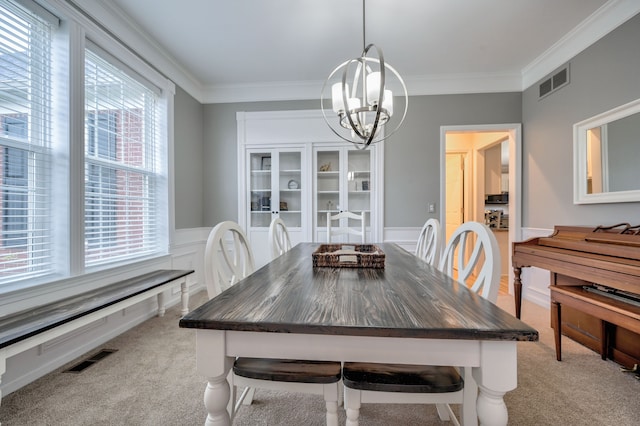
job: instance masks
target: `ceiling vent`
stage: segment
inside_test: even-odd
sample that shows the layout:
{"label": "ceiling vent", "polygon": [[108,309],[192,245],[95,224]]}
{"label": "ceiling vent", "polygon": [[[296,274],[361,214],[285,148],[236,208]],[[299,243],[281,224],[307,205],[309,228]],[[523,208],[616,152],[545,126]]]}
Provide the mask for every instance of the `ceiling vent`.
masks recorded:
{"label": "ceiling vent", "polygon": [[568,84],[569,82],[569,65],[561,69],[554,74],[543,81],[539,86],[539,99],[543,98]]}

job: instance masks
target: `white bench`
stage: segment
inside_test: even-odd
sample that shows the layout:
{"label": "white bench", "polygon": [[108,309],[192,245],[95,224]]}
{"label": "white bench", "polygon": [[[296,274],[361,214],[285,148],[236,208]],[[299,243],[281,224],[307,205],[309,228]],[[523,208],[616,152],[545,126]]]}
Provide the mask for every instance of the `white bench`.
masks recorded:
{"label": "white bench", "polygon": [[[194,270],[159,270],[124,280],[90,291],[0,318],[0,381],[6,370],[6,359],[30,349],[85,325],[157,295],[158,307],[158,316],[163,316],[165,312],[164,291],[179,284],[181,288],[182,315],[188,313],[188,296],[187,277]],[[0,390],[0,401],[2,396]]]}

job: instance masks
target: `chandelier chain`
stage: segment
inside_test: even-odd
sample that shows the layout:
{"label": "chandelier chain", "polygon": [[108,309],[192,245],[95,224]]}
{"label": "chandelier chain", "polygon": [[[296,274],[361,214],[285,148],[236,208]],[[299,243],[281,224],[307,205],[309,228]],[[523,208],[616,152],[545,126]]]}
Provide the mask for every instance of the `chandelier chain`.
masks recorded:
{"label": "chandelier chain", "polygon": [[363,31],[363,35],[362,33],[363,41],[363,51],[365,50],[366,46],[366,17],[365,8],[366,0],[362,0],[362,13]]}

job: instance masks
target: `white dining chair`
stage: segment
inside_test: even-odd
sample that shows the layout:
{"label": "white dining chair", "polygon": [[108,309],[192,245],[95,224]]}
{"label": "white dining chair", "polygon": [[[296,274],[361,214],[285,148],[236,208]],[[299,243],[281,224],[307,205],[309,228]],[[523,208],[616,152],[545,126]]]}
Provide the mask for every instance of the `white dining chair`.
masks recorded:
{"label": "white dining chair", "polygon": [[[344,402],[347,417],[346,426],[357,426],[361,403],[407,403],[436,404],[440,419],[444,421],[450,420],[454,424],[459,426],[460,423],[450,404],[461,404],[460,418],[465,426],[477,425],[476,401],[478,392],[476,383],[472,376],[470,367],[460,368],[452,366],[407,365],[348,362],[343,365]],[[464,283],[493,303],[497,302],[497,295],[500,278],[500,267],[499,248],[495,237],[489,228],[479,222],[465,222],[455,230],[444,251],[439,266],[442,271]]]}
{"label": "white dining chair", "polygon": [[[338,422],[337,412],[341,374],[341,362],[276,359],[246,358],[239,357],[235,361],[228,378],[231,385],[231,396],[228,410],[232,419],[242,403],[248,405],[252,403],[254,388],[269,389],[323,395],[326,407],[326,426],[337,426]],[[245,233],[237,223],[230,221],[225,221],[216,225],[210,233],[206,244],[204,264],[205,272],[205,280],[209,298],[211,299],[254,272],[254,258]],[[237,398],[237,388],[244,388],[242,394]]]}
{"label": "white dining chair", "polygon": [[463,283],[492,303],[496,303],[500,284],[501,265],[500,252],[497,240],[491,229],[482,223],[470,221],[462,224],[453,232],[442,254],[439,269],[458,281]]}
{"label": "white dining chair", "polygon": [[292,246],[287,228],[284,222],[281,218],[277,217],[272,220],[269,229],[269,239],[271,250],[271,256],[273,260],[291,249]]}
{"label": "white dining chair", "polygon": [[[327,212],[327,242],[331,243],[333,237],[344,235],[354,235],[360,238],[362,243],[364,244],[366,240],[366,212],[362,211],[360,215],[349,211],[344,211],[333,215],[329,212]],[[349,226],[351,221],[358,221],[360,226],[357,228]],[[344,218],[347,221],[346,226],[340,226]],[[333,224],[336,220],[338,224],[335,227]]]}
{"label": "white dining chair", "polygon": [[441,227],[439,221],[434,218],[430,218],[425,223],[420,232],[415,251],[415,255],[431,265],[438,267],[440,262],[441,250]]}

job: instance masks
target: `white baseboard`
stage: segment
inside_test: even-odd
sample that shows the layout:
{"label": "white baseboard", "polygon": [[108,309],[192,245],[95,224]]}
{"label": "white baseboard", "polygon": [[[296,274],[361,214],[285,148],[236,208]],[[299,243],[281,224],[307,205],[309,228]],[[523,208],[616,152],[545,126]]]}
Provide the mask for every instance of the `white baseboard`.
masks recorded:
{"label": "white baseboard", "polygon": [[[534,267],[528,267],[522,269],[521,279],[523,284],[523,289],[522,298],[532,302],[542,307],[550,309],[550,293],[548,288],[550,284],[550,271]],[[523,226],[522,231],[523,240],[538,237],[550,236],[553,232],[553,229],[533,228],[524,228]]]}

